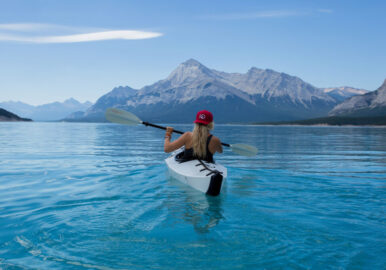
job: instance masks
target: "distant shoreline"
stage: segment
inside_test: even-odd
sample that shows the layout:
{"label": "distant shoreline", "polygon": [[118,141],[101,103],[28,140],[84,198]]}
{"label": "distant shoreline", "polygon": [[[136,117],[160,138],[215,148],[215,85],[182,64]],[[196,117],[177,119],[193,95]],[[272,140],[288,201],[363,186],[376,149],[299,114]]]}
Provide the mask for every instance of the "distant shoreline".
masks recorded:
{"label": "distant shoreline", "polygon": [[358,127],[358,128],[362,127],[381,128],[386,128],[386,125],[348,125],[350,124],[344,125],[338,125],[320,124],[312,124],[308,125],[294,124],[274,124],[276,125],[270,124],[254,124],[251,126],[257,126],[281,127],[322,127],[320,128],[327,127],[338,127],[336,128],[343,127]]}
{"label": "distant shoreline", "polygon": [[19,117],[19,116],[15,114],[4,109],[0,108],[0,122],[32,122],[32,120],[31,119]]}
{"label": "distant shoreline", "polygon": [[[319,128],[328,127],[356,127],[361,128],[359,127],[378,128],[386,128],[386,124],[380,125],[365,124],[361,125],[345,124],[340,125],[326,124],[293,124],[285,123],[287,124],[256,123],[215,123],[215,126],[233,126],[256,127],[312,127],[321,127]],[[0,124],[3,123],[43,123],[47,124],[51,123],[64,124],[107,124],[115,125],[117,124],[106,122],[87,122],[83,121],[79,122],[55,121],[23,121],[13,120],[1,121],[0,119]],[[177,125],[188,126],[194,127],[191,123],[158,123],[158,122],[154,124],[166,126],[173,126]]]}
{"label": "distant shoreline", "polygon": [[327,117],[311,119],[291,121],[270,122],[260,123],[253,123],[253,125],[264,125],[279,126],[277,125],[298,126],[386,126],[386,116],[381,116],[359,117],[343,117],[333,116],[331,117]]}

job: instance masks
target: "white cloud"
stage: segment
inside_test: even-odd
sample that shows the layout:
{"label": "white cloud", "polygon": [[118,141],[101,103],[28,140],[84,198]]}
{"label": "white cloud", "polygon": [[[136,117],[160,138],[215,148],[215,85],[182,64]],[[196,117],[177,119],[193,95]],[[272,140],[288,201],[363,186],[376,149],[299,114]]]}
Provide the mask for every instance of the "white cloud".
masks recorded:
{"label": "white cloud", "polygon": [[[109,40],[135,40],[155,38],[162,36],[162,33],[136,30],[97,30],[89,28],[79,28],[47,24],[25,23],[21,23],[17,24],[0,24],[0,41],[9,41],[33,43],[66,43],[87,42]],[[19,34],[15,34],[15,32],[33,32],[31,33],[39,32],[39,35],[34,35],[30,33]],[[46,33],[43,35],[40,33],[42,32]]]}
{"label": "white cloud", "polygon": [[301,11],[297,10],[275,10],[267,11],[251,12],[239,13],[217,14],[210,14],[204,15],[200,17],[201,19],[216,20],[249,20],[253,19],[274,18],[278,18],[293,17],[300,16],[311,15],[316,12],[325,13],[332,13],[333,11],[329,9],[320,9],[316,10],[305,10]]}
{"label": "white cloud", "polygon": [[19,31],[33,31],[48,27],[44,24],[28,23],[18,23],[16,24],[0,24],[0,30],[4,30]]}
{"label": "white cloud", "polygon": [[270,11],[251,12],[245,13],[237,13],[219,14],[215,14],[205,15],[201,17],[202,19],[221,20],[243,20],[248,19],[269,18],[277,18],[294,16],[298,16],[303,14],[304,13],[298,11],[282,10],[274,10]]}
{"label": "white cloud", "polygon": [[82,31],[86,31],[87,29],[86,28],[72,27],[65,26],[52,24],[30,23],[16,23],[12,24],[0,24],[0,31],[11,31],[26,32],[47,31],[78,31],[76,32]]}

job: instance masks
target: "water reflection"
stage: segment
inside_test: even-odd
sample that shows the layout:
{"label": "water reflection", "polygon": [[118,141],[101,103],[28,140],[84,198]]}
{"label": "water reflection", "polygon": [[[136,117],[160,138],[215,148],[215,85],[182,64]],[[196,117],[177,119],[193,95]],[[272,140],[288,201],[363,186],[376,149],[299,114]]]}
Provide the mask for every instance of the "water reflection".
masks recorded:
{"label": "water reflection", "polygon": [[261,187],[263,187],[270,184],[266,183],[264,179],[263,179],[258,175],[258,171],[256,170],[254,174],[251,173],[247,171],[244,171],[240,169],[232,168],[233,172],[232,173],[229,177],[233,178],[232,179],[231,190],[232,188],[232,193],[235,194],[242,196],[255,196],[257,192],[261,193],[260,192]]}
{"label": "water reflection", "polygon": [[206,195],[186,185],[181,183],[177,180],[169,177],[169,183],[181,189],[180,195],[182,199],[179,204],[183,207],[179,213],[181,215],[181,219],[187,222],[192,224],[194,229],[198,233],[208,233],[213,228],[219,224],[222,219],[224,219],[223,212],[222,203],[223,197],[221,194],[215,197]]}

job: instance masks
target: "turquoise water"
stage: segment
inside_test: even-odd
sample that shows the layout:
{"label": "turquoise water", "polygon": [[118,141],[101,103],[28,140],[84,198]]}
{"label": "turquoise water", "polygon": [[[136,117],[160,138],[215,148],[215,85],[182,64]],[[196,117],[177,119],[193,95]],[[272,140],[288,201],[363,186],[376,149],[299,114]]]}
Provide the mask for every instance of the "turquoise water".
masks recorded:
{"label": "turquoise water", "polygon": [[[386,128],[352,127],[296,127],[216,126],[214,133],[228,143],[249,143],[259,148],[259,155],[251,159],[235,155],[227,151],[216,160],[228,167],[228,178],[220,197],[208,197],[167,177],[163,149],[163,132],[152,128],[124,126],[109,124],[39,123],[0,123],[0,269],[270,269],[386,269],[386,263]],[[188,130],[192,125],[174,125],[177,129]]]}

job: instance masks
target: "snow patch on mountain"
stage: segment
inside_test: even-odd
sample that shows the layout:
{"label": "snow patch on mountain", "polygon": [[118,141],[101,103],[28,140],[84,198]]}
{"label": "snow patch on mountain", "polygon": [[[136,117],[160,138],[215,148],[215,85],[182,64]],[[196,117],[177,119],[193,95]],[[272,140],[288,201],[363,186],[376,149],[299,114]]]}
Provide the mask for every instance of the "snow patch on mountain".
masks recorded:
{"label": "snow patch on mountain", "polygon": [[334,107],[329,113],[329,115],[347,115],[354,114],[359,112],[364,115],[368,114],[368,113],[372,112],[372,114],[378,113],[382,113],[382,111],[386,109],[386,78],[384,82],[376,91],[366,93],[366,94],[355,96],[352,97],[340,104]]}
{"label": "snow patch on mountain", "polygon": [[316,99],[322,100],[326,102],[334,102],[334,100],[319,89],[303,81],[299,77],[291,76],[285,73],[281,73],[268,69],[263,70],[253,67],[246,74],[236,73],[229,73],[213,71],[225,81],[248,94],[253,95],[258,95],[269,100],[276,98],[288,97],[293,103],[299,103],[307,107]]}
{"label": "snow patch on mountain", "polygon": [[[230,117],[236,119],[248,119],[248,121],[262,120],[301,119],[308,116],[313,117],[323,116],[337,104],[336,100],[328,95],[323,90],[303,81],[297,77],[267,69],[252,68],[245,73],[228,73],[210,69],[193,59],[189,59],[178,66],[164,79],[137,90],[127,87],[116,88],[102,97],[88,110],[80,118],[78,113],[72,117],[86,121],[100,121],[104,119],[104,112],[109,107],[116,107],[136,112],[143,116],[150,117],[158,121],[164,121],[163,119],[175,119],[175,121],[183,121],[183,115],[203,106],[210,108],[224,116],[221,122],[230,121]],[[228,115],[224,110],[235,111]],[[157,111],[158,117],[154,116]],[[176,115],[180,115],[177,120]]]}

